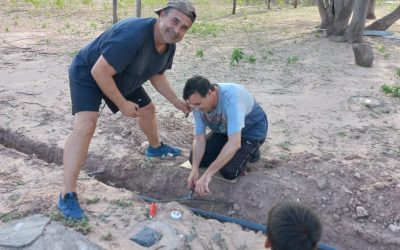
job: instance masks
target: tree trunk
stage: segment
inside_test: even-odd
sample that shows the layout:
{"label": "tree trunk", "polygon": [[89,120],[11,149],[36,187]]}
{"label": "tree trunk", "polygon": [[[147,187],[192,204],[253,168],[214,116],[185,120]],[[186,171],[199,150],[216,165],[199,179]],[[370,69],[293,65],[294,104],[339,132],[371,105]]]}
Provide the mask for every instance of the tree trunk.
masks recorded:
{"label": "tree trunk", "polygon": [[136,0],[136,17],[141,17],[141,0]]}
{"label": "tree trunk", "polygon": [[117,0],[113,0],[113,23],[116,23],[118,21],[117,12]]}
{"label": "tree trunk", "polygon": [[[331,35],[340,36],[345,35],[348,25],[349,20],[353,9],[354,0],[318,0],[318,7],[321,18],[321,23],[320,28],[327,28],[327,35]],[[360,0],[365,1],[367,0]]]}
{"label": "tree trunk", "polygon": [[356,42],[360,43],[362,42],[363,32],[365,24],[368,9],[369,1],[371,0],[356,0],[354,6],[353,10],[353,14],[351,22],[346,32],[345,38],[346,38],[348,42],[352,43],[356,43]]}
{"label": "tree trunk", "polygon": [[233,0],[233,6],[232,11],[232,15],[235,15],[236,11],[236,0]]}
{"label": "tree trunk", "polygon": [[370,0],[368,7],[367,19],[376,19],[375,12],[375,6],[376,0]]}
{"label": "tree trunk", "polygon": [[298,0],[293,0],[293,4],[294,8],[297,8],[298,2]]}
{"label": "tree trunk", "polygon": [[394,10],[394,11],[382,18],[376,21],[364,29],[372,30],[376,30],[383,31],[387,30],[390,26],[398,20],[400,19],[400,6]]}
{"label": "tree trunk", "polygon": [[272,9],[271,8],[271,0],[265,0],[265,1],[267,5],[268,10]]}

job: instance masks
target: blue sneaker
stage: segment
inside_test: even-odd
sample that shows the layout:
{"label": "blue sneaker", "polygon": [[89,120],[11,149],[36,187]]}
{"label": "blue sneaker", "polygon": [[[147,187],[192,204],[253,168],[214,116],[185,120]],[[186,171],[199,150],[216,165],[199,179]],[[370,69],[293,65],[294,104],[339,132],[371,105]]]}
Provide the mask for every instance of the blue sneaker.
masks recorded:
{"label": "blue sneaker", "polygon": [[146,150],[146,156],[151,157],[160,157],[173,156],[173,157],[181,155],[181,150],[177,148],[170,146],[161,142],[161,144],[159,147],[155,148],[154,148],[149,145],[147,149]]}
{"label": "blue sneaker", "polygon": [[80,220],[84,218],[85,217],[85,213],[84,212],[81,208],[78,201],[77,194],[74,192],[69,192],[64,195],[64,198],[62,198],[60,193],[60,195],[58,201],[57,206],[60,211],[66,218],[76,220]]}

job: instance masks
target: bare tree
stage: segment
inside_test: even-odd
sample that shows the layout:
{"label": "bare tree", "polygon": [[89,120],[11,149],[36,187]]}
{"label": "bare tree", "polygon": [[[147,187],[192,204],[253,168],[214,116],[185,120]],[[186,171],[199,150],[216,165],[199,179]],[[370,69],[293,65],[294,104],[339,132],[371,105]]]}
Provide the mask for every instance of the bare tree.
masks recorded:
{"label": "bare tree", "polygon": [[375,12],[375,6],[376,0],[370,0],[368,7],[367,19],[376,19]]}
{"label": "bare tree", "polygon": [[267,5],[268,10],[272,9],[271,8],[271,0],[265,0],[265,2]]}
{"label": "bare tree", "polygon": [[346,31],[345,38],[347,41],[351,43],[362,42],[363,32],[367,15],[368,8],[369,2],[371,0],[356,0],[353,9],[353,14],[351,22],[349,26]]}
{"label": "bare tree", "polygon": [[[318,0],[318,8],[321,18],[321,23],[320,28],[327,29],[327,34],[330,35],[341,36],[345,35],[348,25],[349,20],[352,13],[353,9],[354,0]],[[359,1],[367,1],[365,0],[356,0]]]}
{"label": "bare tree", "polygon": [[386,30],[394,23],[398,20],[400,19],[400,6],[398,6],[394,11],[382,18],[376,21],[370,25],[365,28],[365,29],[372,30],[378,30],[382,31]]}
{"label": "bare tree", "polygon": [[117,12],[117,0],[113,0],[113,23],[116,23],[118,21]]}
{"label": "bare tree", "polygon": [[141,17],[141,0],[136,0],[136,17]]}
{"label": "bare tree", "polygon": [[236,11],[236,0],[233,0],[232,14],[233,15],[235,15]]}

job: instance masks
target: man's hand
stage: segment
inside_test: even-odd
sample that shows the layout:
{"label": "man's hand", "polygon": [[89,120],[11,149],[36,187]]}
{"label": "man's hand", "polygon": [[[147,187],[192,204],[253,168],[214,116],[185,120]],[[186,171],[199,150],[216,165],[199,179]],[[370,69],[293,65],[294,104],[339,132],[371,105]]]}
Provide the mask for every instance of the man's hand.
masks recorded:
{"label": "man's hand", "polygon": [[188,189],[193,189],[191,188],[195,187],[196,183],[198,180],[200,176],[199,173],[198,169],[192,169],[187,181]]}
{"label": "man's hand", "polygon": [[203,174],[201,178],[196,182],[195,191],[201,196],[203,196],[207,195],[210,191],[208,185],[211,180],[211,176],[206,175],[208,174]]}
{"label": "man's hand", "polygon": [[123,106],[119,108],[121,112],[124,116],[134,117],[135,118],[139,116],[140,114],[139,110],[138,112],[139,107],[138,104],[135,103],[130,101],[125,101],[127,102],[124,102]]}
{"label": "man's hand", "polygon": [[188,114],[191,110],[187,103],[185,101],[178,99],[178,101],[174,103],[174,106],[178,109],[182,111],[183,113]]}

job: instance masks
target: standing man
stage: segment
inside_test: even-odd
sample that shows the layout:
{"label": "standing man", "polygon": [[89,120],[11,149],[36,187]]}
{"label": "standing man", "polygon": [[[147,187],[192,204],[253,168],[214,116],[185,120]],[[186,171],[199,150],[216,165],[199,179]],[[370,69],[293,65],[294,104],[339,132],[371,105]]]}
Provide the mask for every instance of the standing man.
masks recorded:
{"label": "standing man", "polygon": [[69,69],[70,86],[72,105],[72,112],[75,116],[74,127],[65,144],[63,160],[64,168],[64,179],[63,190],[59,197],[57,206],[65,217],[77,220],[84,218],[84,213],[79,204],[76,192],[76,184],[80,169],[86,158],[91,139],[95,131],[101,101],[103,98],[114,114],[119,111],[124,115],[138,119],[139,126],[149,141],[149,146],[146,152],[146,156],[155,157],[166,155],[176,156],[181,154],[181,150],[165,144],[160,141],[155,113],[155,106],[141,85],[149,79],[156,90],[178,109],[185,113],[189,112],[187,104],[176,96],[169,82],[164,74],[166,70],[171,68],[176,47],[175,43],[180,42],[196,18],[196,12],[190,1],[184,0],[169,0],[167,6],[157,11],[159,18],[131,18],[123,20],[114,25],[81,50],[74,59]]}
{"label": "standing man", "polygon": [[[202,196],[206,195],[210,191],[208,186],[213,175],[218,171],[225,178],[230,180],[236,178],[245,170],[247,161],[254,162],[260,158],[260,147],[266,138],[268,127],[267,117],[261,106],[257,103],[252,95],[243,86],[232,83],[225,83],[211,84],[206,78],[199,76],[195,76],[187,80],[183,92],[183,97],[187,102],[193,111],[195,126],[195,133],[193,145],[189,160],[193,166],[188,181],[188,188],[195,187],[195,191]],[[207,169],[200,178],[199,167],[206,167]],[[205,136],[207,126],[212,131]]]}

